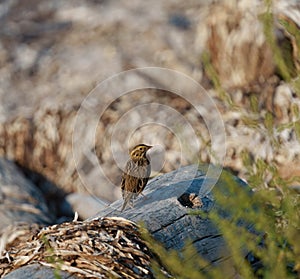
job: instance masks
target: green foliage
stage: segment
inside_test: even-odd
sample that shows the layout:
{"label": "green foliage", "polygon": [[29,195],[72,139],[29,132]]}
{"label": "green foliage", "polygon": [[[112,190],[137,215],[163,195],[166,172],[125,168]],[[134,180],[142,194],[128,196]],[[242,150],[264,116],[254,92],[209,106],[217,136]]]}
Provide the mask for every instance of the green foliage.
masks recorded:
{"label": "green foliage", "polygon": [[[300,34],[299,30],[297,26],[294,22],[281,18],[280,20],[279,18],[279,22],[283,27],[285,32],[290,35],[293,39],[295,44],[299,50],[299,48],[300,44]],[[295,58],[299,64],[300,60],[300,55],[299,51],[296,53],[296,57],[292,57],[293,54],[295,54],[295,52],[293,53],[289,48],[286,53],[291,53],[291,57],[288,58],[290,59],[285,59],[285,61],[287,61],[290,70],[290,73],[294,75],[297,75],[297,71],[295,70],[296,66],[295,63],[292,63],[288,61],[293,61]]]}
{"label": "green foliage", "polygon": [[[152,249],[161,260],[161,263],[174,278],[222,278],[233,265],[236,272],[243,278],[297,278],[300,271],[300,195],[288,189],[283,193],[265,188],[255,192],[250,192],[248,187],[242,185],[236,181],[232,175],[227,172],[223,171],[219,181],[214,190],[216,204],[215,209],[206,214],[200,211],[190,213],[205,218],[209,217],[218,227],[226,241],[231,259],[224,265],[215,267],[198,255],[191,242],[187,242],[185,248],[179,253],[173,250],[168,251],[144,231],[143,235]],[[156,278],[168,278],[166,274],[161,271],[160,265],[155,262],[154,269]],[[257,268],[244,258],[249,250],[261,267]],[[260,161],[261,169],[265,168],[264,163]]]}
{"label": "green foliage", "polygon": [[[285,189],[284,193],[266,188],[258,190],[252,195],[247,195],[245,191],[228,175],[223,178],[230,193],[227,198],[221,193],[216,192],[216,198],[221,207],[229,213],[231,217],[230,219],[222,219],[214,212],[211,217],[218,225],[230,247],[235,263],[236,268],[243,278],[254,278],[259,275],[263,278],[296,278],[296,274],[293,274],[290,269],[295,268],[300,262],[300,255],[296,248],[300,240],[300,195],[290,190]],[[240,247],[244,247],[248,251],[252,251],[253,255],[261,260],[263,267],[255,273],[251,270],[246,262],[241,262],[242,256],[240,253]],[[240,219],[247,224],[253,224],[255,230],[258,234],[251,233],[244,228],[236,225]],[[258,175],[261,176],[266,168],[266,164],[261,160],[257,162]],[[258,245],[262,236],[263,238],[263,245]],[[236,236],[239,235],[238,242]],[[231,199],[235,196],[237,198]]]}
{"label": "green foliage", "polygon": [[[246,149],[241,156],[246,172],[248,184],[253,190],[251,194],[227,172],[223,172],[218,183],[223,187],[214,187],[214,195],[217,203],[216,208],[206,215],[201,211],[193,211],[192,214],[210,218],[216,225],[226,241],[231,257],[230,263],[242,278],[300,278],[300,193],[289,187],[291,184],[300,183],[300,177],[292,177],[284,180],[280,175],[276,163],[262,158],[256,158]],[[213,266],[197,254],[191,243],[187,243],[185,248],[179,252],[166,250],[148,235],[144,234],[151,247],[157,254],[168,271],[176,278],[224,278],[226,274],[223,266]],[[268,138],[274,153],[282,144],[275,135],[286,129],[292,129],[300,141],[300,110],[297,105],[293,105],[291,110],[292,116],[292,122],[281,124],[277,124],[273,113],[267,112],[261,118],[258,97],[254,94],[249,97],[251,113],[241,118],[245,126],[256,129]],[[266,39],[271,48],[280,77],[294,88],[296,93],[300,98],[300,82],[299,73],[291,55],[291,50],[286,46],[279,46],[274,33],[275,20],[271,9],[272,0],[265,0],[267,10],[261,18]],[[230,96],[222,87],[217,74],[211,63],[209,53],[203,53],[202,60],[205,70],[212,82],[220,97],[229,108],[237,109]],[[292,36],[296,45],[300,50],[300,30],[294,23],[284,19],[278,20],[284,31]],[[156,264],[155,269],[158,278],[167,278]],[[246,253],[251,251],[252,262],[245,259]],[[296,58],[300,61],[300,57]],[[226,212],[225,216],[222,212]]]}
{"label": "green foliage", "polygon": [[280,75],[285,81],[289,82],[294,89],[296,94],[300,97],[300,82],[299,78],[300,60],[300,34],[299,29],[296,24],[291,21],[281,17],[278,21],[281,26],[284,33],[289,35],[289,36],[294,43],[294,48],[296,48],[297,52],[294,52],[292,49],[291,43],[287,42],[288,41],[284,42],[279,46],[276,39],[274,31],[275,22],[271,8],[272,4],[272,0],[265,0],[267,11],[263,14],[262,19],[266,39],[272,50],[274,57],[274,61],[277,66]]}
{"label": "green foliage", "polygon": [[[161,279],[164,278],[170,278],[193,279],[217,278],[221,278],[223,271],[218,268],[212,268],[206,269],[210,266],[209,262],[198,256],[197,252],[191,243],[187,242],[184,249],[179,253],[174,250],[167,250],[150,236],[150,234],[144,229],[142,235],[150,247],[160,259],[160,263],[154,261],[152,262],[155,275],[155,278]],[[161,265],[162,266],[166,267],[166,272],[161,269]]]}
{"label": "green foliage", "polygon": [[[270,46],[274,55],[274,60],[278,68],[280,74],[284,80],[289,81],[291,80],[290,69],[287,65],[282,55],[282,52],[277,43],[276,38],[274,32],[274,17],[271,9],[272,1],[270,0],[266,0],[265,3],[266,3],[267,11],[263,14],[262,18],[264,29],[264,31],[266,39]],[[290,59],[287,61],[291,61]]]}
{"label": "green foliage", "polygon": [[258,98],[256,94],[252,94],[251,96],[250,94],[250,107],[252,111],[256,114],[260,113],[259,112],[259,103]]}
{"label": "green foliage", "polygon": [[205,70],[208,76],[211,80],[213,84],[219,95],[220,99],[224,101],[231,109],[234,109],[234,103],[231,98],[229,94],[223,89],[217,73],[212,64],[211,65],[211,60],[210,55],[208,52],[204,52],[202,55],[202,62]]}
{"label": "green foliage", "polygon": [[46,236],[43,236],[42,239],[44,243],[46,251],[48,255],[46,258],[47,262],[54,265],[55,267],[53,273],[55,279],[60,279],[62,278],[60,274],[61,268],[62,260],[57,257],[54,250],[51,246],[49,242],[49,241]]}

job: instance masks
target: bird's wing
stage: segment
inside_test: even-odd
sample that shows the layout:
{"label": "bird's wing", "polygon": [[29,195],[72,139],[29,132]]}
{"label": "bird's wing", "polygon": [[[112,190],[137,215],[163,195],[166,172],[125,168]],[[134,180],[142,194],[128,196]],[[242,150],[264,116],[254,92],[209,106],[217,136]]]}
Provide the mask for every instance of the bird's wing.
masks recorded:
{"label": "bird's wing", "polygon": [[136,193],[139,187],[138,188],[139,182],[139,178],[138,167],[133,161],[129,160],[126,165],[124,171],[122,175],[121,188],[122,189],[123,197],[124,199],[124,191],[127,192],[132,192]]}
{"label": "bird's wing", "polygon": [[121,211],[122,211],[126,208],[127,204],[143,191],[148,181],[151,172],[151,168],[150,164],[145,166],[139,166],[133,162],[134,161],[129,160],[126,165],[124,171],[122,175],[121,187],[122,191],[122,195],[124,200],[123,205]]}
{"label": "bird's wing", "polygon": [[132,168],[132,166],[133,168],[132,163],[131,160],[127,161],[126,165],[122,174],[121,187],[122,191],[126,191],[127,189],[126,184],[127,178],[129,175],[130,171]]}
{"label": "bird's wing", "polygon": [[139,180],[138,185],[138,191],[136,192],[141,193],[143,191],[146,186],[147,182],[148,182],[151,171],[151,167],[150,164],[148,165],[143,167],[141,171],[142,172],[141,177]]}
{"label": "bird's wing", "polygon": [[132,161],[133,160],[129,160],[126,165],[124,171],[122,175],[121,188],[122,189],[123,197],[124,199],[124,194],[123,192],[126,191],[136,193],[140,193],[145,187],[148,181],[151,172],[151,168],[150,164],[148,164],[144,166],[140,166]]}

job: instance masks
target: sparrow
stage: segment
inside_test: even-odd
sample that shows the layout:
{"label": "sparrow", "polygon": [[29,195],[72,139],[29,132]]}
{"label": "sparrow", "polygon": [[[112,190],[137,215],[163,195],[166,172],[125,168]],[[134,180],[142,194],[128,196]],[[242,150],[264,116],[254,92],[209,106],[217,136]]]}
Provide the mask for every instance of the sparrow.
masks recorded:
{"label": "sparrow", "polygon": [[124,201],[121,211],[125,209],[128,203],[133,204],[133,200],[140,194],[142,195],[142,192],[146,186],[151,172],[150,160],[147,156],[147,151],[153,147],[145,144],[138,144],[129,152],[130,158],[127,162],[123,173],[122,174],[121,188]]}

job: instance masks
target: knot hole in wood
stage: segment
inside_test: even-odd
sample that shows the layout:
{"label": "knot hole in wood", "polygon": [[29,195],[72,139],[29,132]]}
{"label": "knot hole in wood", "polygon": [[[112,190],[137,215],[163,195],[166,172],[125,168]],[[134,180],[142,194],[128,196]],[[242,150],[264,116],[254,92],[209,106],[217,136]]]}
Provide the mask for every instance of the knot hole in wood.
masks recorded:
{"label": "knot hole in wood", "polygon": [[186,193],[188,192],[184,193],[177,199],[182,206],[190,208],[197,208],[202,207],[203,203],[200,197],[195,193]]}

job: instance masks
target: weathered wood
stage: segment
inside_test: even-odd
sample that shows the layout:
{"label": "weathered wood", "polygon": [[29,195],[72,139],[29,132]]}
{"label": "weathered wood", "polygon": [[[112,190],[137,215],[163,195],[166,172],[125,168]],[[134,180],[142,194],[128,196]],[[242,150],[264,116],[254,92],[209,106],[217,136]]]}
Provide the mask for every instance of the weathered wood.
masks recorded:
{"label": "weathered wood", "polygon": [[[155,178],[148,184],[144,193],[145,197],[139,197],[136,201],[133,208],[129,208],[123,212],[120,212],[122,201],[117,201],[108,208],[100,211],[96,217],[111,216],[121,216],[137,223],[142,222],[153,236],[154,238],[158,240],[168,249],[180,250],[184,247],[187,241],[191,241],[200,255],[205,259],[212,263],[226,263],[229,254],[222,236],[216,227],[209,218],[204,218],[200,216],[190,214],[193,209],[200,210],[204,212],[208,212],[213,209],[218,209],[218,205],[215,203],[212,192],[205,197],[199,199],[198,195],[201,190],[204,181],[214,183],[214,179],[206,176],[204,172],[200,170],[195,171],[196,166],[187,166],[167,174]],[[227,186],[224,181],[218,181],[215,187],[221,189]],[[249,190],[245,183],[237,178],[237,182],[243,187]],[[183,206],[178,200],[185,201]],[[182,198],[186,195],[186,199]]]}

